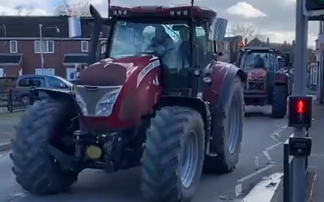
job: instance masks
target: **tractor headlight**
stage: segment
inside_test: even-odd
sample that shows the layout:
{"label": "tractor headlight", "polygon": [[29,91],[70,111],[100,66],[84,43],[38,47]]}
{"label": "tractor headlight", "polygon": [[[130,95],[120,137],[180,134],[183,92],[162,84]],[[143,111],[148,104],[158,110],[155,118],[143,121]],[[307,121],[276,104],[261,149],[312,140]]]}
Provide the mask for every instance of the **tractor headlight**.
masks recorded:
{"label": "tractor headlight", "polygon": [[75,98],[81,110],[83,115],[87,115],[88,114],[87,107],[87,106],[83,99],[77,91],[73,91],[75,92]]}
{"label": "tractor headlight", "polygon": [[120,91],[120,89],[116,90],[109,92],[102,97],[99,101],[96,106],[96,115],[99,116],[109,116],[112,112],[113,107],[118,96]]}

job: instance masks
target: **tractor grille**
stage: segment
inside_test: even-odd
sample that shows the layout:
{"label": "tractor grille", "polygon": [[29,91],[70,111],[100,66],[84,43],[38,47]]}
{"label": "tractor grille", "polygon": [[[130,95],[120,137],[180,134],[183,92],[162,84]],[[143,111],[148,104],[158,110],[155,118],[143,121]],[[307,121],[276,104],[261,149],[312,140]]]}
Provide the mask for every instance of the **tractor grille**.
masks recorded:
{"label": "tractor grille", "polygon": [[265,90],[265,86],[264,81],[260,82],[255,81],[251,82],[250,80],[250,82],[248,81],[246,86],[246,90]]}
{"label": "tractor grille", "polygon": [[96,113],[96,106],[100,100],[105,95],[110,92],[117,90],[120,90],[120,86],[88,86],[76,85],[75,89],[79,94],[81,98],[82,98],[86,105],[88,113],[88,115],[95,115]]}

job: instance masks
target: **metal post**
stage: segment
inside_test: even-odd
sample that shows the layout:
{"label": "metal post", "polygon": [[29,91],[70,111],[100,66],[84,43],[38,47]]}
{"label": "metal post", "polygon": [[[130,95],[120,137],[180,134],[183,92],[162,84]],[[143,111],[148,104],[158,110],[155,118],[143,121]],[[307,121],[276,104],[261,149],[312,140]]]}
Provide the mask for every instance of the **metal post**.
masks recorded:
{"label": "metal post", "polygon": [[40,51],[41,63],[42,75],[44,75],[44,59],[42,47],[44,46],[42,46],[43,42],[42,29],[43,25],[41,24],[39,24],[39,28],[40,44]]}
{"label": "metal post", "polygon": [[[308,25],[308,21],[307,17],[303,15],[304,4],[304,0],[296,0],[296,35],[295,58],[295,81],[296,81],[294,85],[293,94],[299,96],[306,96],[306,65],[307,45]],[[293,194],[293,202],[305,202],[305,182],[306,184],[305,177],[305,157],[296,157],[293,162]],[[294,137],[305,137],[305,129],[294,128]]]}
{"label": "metal post", "polygon": [[316,45],[317,45],[317,50],[318,58],[316,59],[319,59],[317,63],[318,65],[318,76],[317,74],[318,81],[316,93],[317,97],[317,101],[319,104],[323,104],[323,91],[324,87],[323,82],[323,57],[322,46],[320,42],[323,41],[320,39],[323,32],[323,21],[320,21],[319,24],[319,34],[318,41]]}

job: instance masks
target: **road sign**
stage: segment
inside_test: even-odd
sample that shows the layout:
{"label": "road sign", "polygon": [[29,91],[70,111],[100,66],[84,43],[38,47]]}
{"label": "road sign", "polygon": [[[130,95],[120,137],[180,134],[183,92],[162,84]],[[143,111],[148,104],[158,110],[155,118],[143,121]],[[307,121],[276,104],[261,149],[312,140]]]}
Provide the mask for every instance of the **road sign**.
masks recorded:
{"label": "road sign", "polygon": [[306,7],[307,11],[322,10],[324,10],[324,0],[306,0]]}
{"label": "road sign", "polygon": [[305,4],[304,15],[308,16],[309,20],[319,20],[323,19],[324,15],[324,0],[306,0]]}

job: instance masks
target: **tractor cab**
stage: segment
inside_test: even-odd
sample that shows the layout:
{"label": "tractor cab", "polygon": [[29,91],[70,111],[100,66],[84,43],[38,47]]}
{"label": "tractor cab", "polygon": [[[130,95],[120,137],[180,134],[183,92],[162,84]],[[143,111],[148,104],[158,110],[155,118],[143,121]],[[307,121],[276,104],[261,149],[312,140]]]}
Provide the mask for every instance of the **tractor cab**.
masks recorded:
{"label": "tractor cab", "polygon": [[[110,59],[120,61],[124,59],[128,61],[133,60],[144,64],[136,64],[145,66],[149,64],[149,60],[143,59],[149,57],[154,58],[158,58],[159,62],[154,63],[162,70],[161,83],[163,87],[164,94],[174,94],[192,97],[197,94],[199,86],[199,78],[201,70],[216,58],[215,56],[216,27],[216,13],[211,10],[193,6],[166,7],[156,6],[123,7],[115,6],[109,6],[109,18],[105,19],[101,17],[97,10],[92,6],[90,6],[90,12],[94,19],[92,38],[92,49],[89,55],[89,65],[96,63],[100,59]],[[98,53],[99,40],[101,31],[106,26],[110,26],[107,41],[105,44],[105,52]]]}
{"label": "tractor cab", "polygon": [[278,61],[275,50],[274,50],[270,48],[254,47],[256,48],[250,47],[252,48],[245,48],[241,49],[239,65],[240,68],[246,72],[248,72],[254,69],[263,69],[270,72],[275,72],[278,68]]}

